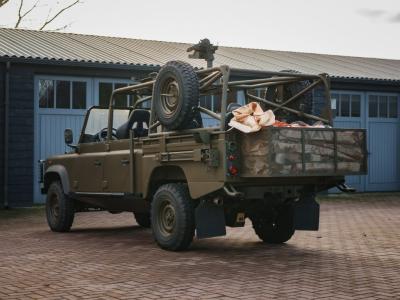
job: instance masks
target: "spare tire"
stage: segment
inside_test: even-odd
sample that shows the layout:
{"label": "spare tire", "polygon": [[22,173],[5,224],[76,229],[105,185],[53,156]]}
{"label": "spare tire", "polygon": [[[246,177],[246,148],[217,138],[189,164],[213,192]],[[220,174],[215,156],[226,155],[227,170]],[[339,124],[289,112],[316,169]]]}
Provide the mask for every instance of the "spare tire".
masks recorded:
{"label": "spare tire", "polygon": [[186,129],[193,126],[192,124],[197,112],[196,109],[199,104],[199,84],[197,75],[194,69],[190,64],[180,61],[170,61],[161,68],[156,78],[154,86],[153,94],[155,114],[162,125],[166,127],[169,130]]}

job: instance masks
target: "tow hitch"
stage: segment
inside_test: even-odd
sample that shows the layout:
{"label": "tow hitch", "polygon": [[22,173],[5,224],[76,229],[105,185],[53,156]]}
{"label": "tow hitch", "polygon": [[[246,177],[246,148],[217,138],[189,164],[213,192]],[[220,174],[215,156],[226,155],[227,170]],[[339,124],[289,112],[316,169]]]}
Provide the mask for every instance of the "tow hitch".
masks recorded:
{"label": "tow hitch", "polygon": [[341,183],[335,186],[341,191],[347,193],[352,193],[356,192],[356,189],[348,186],[344,183]]}

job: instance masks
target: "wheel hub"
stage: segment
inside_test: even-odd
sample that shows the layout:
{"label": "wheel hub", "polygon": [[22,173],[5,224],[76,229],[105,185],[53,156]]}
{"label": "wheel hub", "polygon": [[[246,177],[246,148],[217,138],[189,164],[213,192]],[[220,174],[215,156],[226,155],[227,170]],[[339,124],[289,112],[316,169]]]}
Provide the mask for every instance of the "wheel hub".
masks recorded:
{"label": "wheel hub", "polygon": [[59,204],[59,200],[57,195],[53,195],[51,198],[50,203],[50,209],[51,215],[53,218],[57,220],[59,216],[59,212],[60,208]]}
{"label": "wheel hub", "polygon": [[175,210],[173,206],[168,202],[164,202],[159,215],[159,222],[161,231],[166,235],[170,235],[173,231],[175,227],[175,219],[176,221],[175,214]]}
{"label": "wheel hub", "polygon": [[177,81],[172,79],[172,80],[166,82],[163,87],[162,89],[161,100],[162,108],[164,111],[166,115],[170,115],[174,114],[178,106],[179,102],[180,91],[179,86]]}

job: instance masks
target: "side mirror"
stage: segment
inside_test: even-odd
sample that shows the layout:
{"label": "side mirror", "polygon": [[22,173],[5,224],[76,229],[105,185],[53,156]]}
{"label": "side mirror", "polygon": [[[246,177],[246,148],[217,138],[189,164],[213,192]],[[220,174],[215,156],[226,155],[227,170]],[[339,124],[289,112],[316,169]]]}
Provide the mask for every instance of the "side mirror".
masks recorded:
{"label": "side mirror", "polygon": [[73,143],[73,134],[72,129],[68,128],[66,130],[65,128],[64,135],[65,142],[68,146],[69,145]]}

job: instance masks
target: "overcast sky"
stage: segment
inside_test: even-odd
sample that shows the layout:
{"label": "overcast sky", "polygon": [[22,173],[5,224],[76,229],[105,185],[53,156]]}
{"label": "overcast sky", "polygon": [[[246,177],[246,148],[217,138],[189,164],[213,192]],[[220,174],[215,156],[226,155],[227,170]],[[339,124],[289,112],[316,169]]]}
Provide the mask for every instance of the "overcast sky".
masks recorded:
{"label": "overcast sky", "polygon": [[[400,59],[400,0],[330,0],[244,0],[240,1],[228,0],[139,0],[84,0],[83,4],[78,5],[63,15],[48,29],[54,29],[72,23],[65,31],[79,33],[184,42],[197,42],[202,38],[207,37],[214,43],[220,45],[294,51]],[[68,3],[68,0],[62,1],[42,0],[40,6],[22,26],[28,28],[37,28],[40,20],[46,19],[49,8],[57,2]],[[11,3],[0,9],[0,26],[11,26],[15,23],[18,0],[10,0]],[[26,8],[37,0],[26,0]]]}

